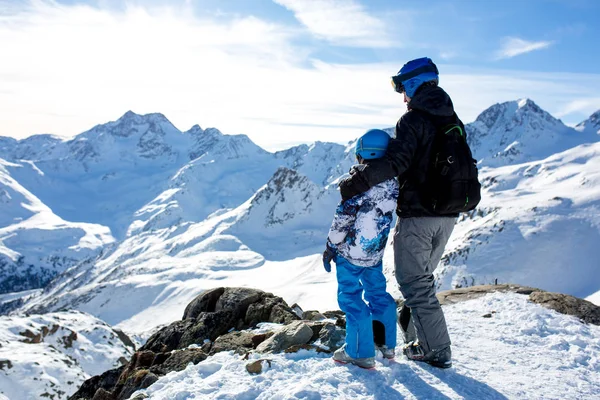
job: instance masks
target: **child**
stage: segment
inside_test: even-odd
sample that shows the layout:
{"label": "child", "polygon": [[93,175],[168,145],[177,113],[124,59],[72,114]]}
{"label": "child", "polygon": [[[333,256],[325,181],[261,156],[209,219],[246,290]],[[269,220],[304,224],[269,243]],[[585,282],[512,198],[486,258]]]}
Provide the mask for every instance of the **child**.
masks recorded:
{"label": "child", "polygon": [[[333,360],[343,363],[351,363],[363,368],[374,368],[375,344],[386,359],[394,359],[396,342],[396,304],[391,295],[386,292],[386,281],[382,271],[382,259],[398,197],[399,187],[397,179],[389,179],[363,193],[339,204],[328,236],[327,247],[323,255],[324,266],[327,273],[331,271],[331,261],[335,261],[338,286],[338,302],[340,307],[346,314],[346,344],[334,353]],[[384,156],[390,139],[389,135],[384,131],[375,129],[367,132],[357,141],[355,152],[359,164],[366,164],[373,160]]]}

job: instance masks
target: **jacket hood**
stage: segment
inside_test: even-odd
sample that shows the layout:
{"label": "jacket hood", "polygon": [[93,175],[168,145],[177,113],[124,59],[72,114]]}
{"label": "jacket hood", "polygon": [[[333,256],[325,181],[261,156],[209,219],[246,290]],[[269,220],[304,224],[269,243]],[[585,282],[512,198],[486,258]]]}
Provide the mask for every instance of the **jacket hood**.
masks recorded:
{"label": "jacket hood", "polygon": [[409,108],[423,111],[432,115],[449,117],[454,114],[453,104],[448,94],[443,89],[438,86],[432,85],[425,85],[418,89],[414,96],[408,104]]}

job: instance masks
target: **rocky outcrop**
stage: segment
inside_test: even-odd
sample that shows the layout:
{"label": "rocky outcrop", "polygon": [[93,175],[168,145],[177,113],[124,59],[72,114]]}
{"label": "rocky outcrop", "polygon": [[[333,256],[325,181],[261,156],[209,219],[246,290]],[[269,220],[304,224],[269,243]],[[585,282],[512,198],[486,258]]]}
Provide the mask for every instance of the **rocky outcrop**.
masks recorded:
{"label": "rocky outcrop", "polygon": [[440,292],[437,295],[438,299],[442,305],[452,304],[484,296],[489,293],[498,292],[509,292],[528,295],[531,302],[536,303],[560,313],[573,316],[578,318],[583,322],[596,325],[600,325],[600,307],[586,300],[569,295],[544,291],[540,289],[514,284],[503,284],[499,285],[482,285]]}
{"label": "rocky outcrop", "polygon": [[575,316],[586,323],[597,325],[600,325],[600,307],[586,300],[572,296],[558,293],[539,291],[537,291],[530,294],[530,301],[539,304],[563,314]]}
{"label": "rocky outcrop", "polygon": [[[320,341],[331,342],[328,338],[335,329],[345,332],[333,322],[311,321],[300,321],[298,316],[283,299],[260,290],[245,288],[221,288],[208,290],[198,296],[186,307],[182,320],[173,322],[156,333],[133,356],[127,365],[87,380],[71,398],[72,400],[95,399],[120,400],[129,398],[135,391],[146,388],[168,372],[184,370],[190,363],[195,364],[203,361],[210,355],[223,351],[230,351],[247,356],[251,352],[279,352],[287,350],[293,346],[299,346],[291,350],[318,348],[322,351],[332,351],[324,345]],[[247,330],[262,322],[285,324],[278,332],[253,333]]]}
{"label": "rocky outcrop", "polygon": [[269,322],[286,324],[299,319],[297,315],[281,298],[259,290],[246,288],[216,288],[207,291],[195,298],[186,308],[182,319],[162,329],[150,338],[141,350],[150,350],[156,352],[166,352],[187,347],[193,344],[202,344],[206,340],[213,342],[220,336],[225,334],[232,329],[240,330],[252,327],[261,322]]}
{"label": "rocky outcrop", "polygon": [[498,285],[481,285],[445,291],[437,292],[437,297],[441,305],[452,304],[481,297],[489,293],[498,292],[510,292],[528,295],[541,289],[539,289],[513,284],[500,284]]}
{"label": "rocky outcrop", "polygon": [[310,341],[313,336],[313,331],[309,325],[301,321],[296,321],[290,324],[289,324],[259,345],[256,350],[261,353],[275,353],[283,351],[292,346],[306,344]]}

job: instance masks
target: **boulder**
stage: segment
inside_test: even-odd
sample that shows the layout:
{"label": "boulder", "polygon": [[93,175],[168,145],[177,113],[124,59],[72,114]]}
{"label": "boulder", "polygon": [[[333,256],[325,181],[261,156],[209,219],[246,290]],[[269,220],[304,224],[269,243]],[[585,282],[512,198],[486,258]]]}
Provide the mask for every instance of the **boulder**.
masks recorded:
{"label": "boulder", "polygon": [[322,320],[327,318],[325,315],[316,310],[309,310],[305,312],[304,311],[302,318],[302,319],[312,321],[317,321]]}
{"label": "boulder", "polygon": [[178,348],[183,335],[196,324],[196,319],[185,319],[187,320],[177,321],[172,323],[168,326],[161,329],[150,337],[144,345],[139,350],[150,350],[156,352],[167,352]]}
{"label": "boulder", "polygon": [[69,399],[72,400],[86,400],[94,398],[97,392],[101,391],[104,393],[102,398],[108,398],[106,393],[109,393],[117,384],[122,373],[126,368],[122,366],[118,368],[109,370],[100,375],[94,376],[84,382],[77,392],[72,395]]}
{"label": "boulder", "polygon": [[305,344],[309,342],[313,334],[312,328],[302,321],[294,321],[281,329],[271,337],[260,344],[256,349],[257,352],[264,353],[276,353],[284,350],[291,346],[299,344]]}
{"label": "boulder", "polygon": [[343,328],[331,323],[328,323],[323,326],[319,333],[319,338],[320,344],[327,347],[332,353],[344,345],[346,332]]}
{"label": "boulder", "polygon": [[210,353],[211,355],[223,351],[233,351],[238,354],[244,354],[255,348],[254,341],[255,334],[244,331],[235,331],[223,335],[216,339],[211,348]]}
{"label": "boulder", "polygon": [[246,366],[246,370],[251,374],[261,374],[264,368],[264,364],[267,364],[270,369],[271,365],[271,360],[264,359],[260,359],[249,363]]}
{"label": "boulder", "polygon": [[158,378],[156,375],[145,369],[141,369],[136,371],[125,379],[124,383],[119,393],[116,397],[117,400],[122,400],[129,399],[134,392],[138,390],[147,388],[158,380]]}
{"label": "boulder", "polygon": [[157,356],[157,360],[150,369],[151,372],[157,375],[165,375],[170,372],[183,370],[191,363],[195,365],[204,360],[209,356],[200,349],[192,348],[186,349],[172,352],[167,359],[159,363]]}
{"label": "boulder", "polygon": [[198,317],[201,312],[214,312],[216,308],[216,304],[219,298],[224,292],[226,288],[220,287],[218,288],[210,289],[197,296],[194,300],[188,304],[184,312],[182,320],[190,319],[194,319]]}
{"label": "boulder", "polygon": [[600,325],[600,307],[586,300],[572,296],[558,293],[538,291],[530,294],[530,301],[539,304],[563,314],[574,316],[587,323],[596,325]]}

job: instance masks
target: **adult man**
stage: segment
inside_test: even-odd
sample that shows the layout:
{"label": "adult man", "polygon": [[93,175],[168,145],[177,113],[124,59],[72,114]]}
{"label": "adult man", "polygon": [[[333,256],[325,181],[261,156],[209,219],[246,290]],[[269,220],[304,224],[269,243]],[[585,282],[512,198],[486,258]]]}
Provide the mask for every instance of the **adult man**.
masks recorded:
{"label": "adult man", "polygon": [[433,274],[440,260],[446,244],[453,230],[458,212],[440,215],[424,197],[428,183],[428,173],[436,134],[442,127],[453,126],[461,129],[464,136],[464,126],[454,111],[452,101],[446,92],[438,86],[438,70],[430,58],[421,58],[407,62],[393,79],[394,90],[403,94],[408,110],[397,123],[395,130],[395,138],[390,141],[386,157],[353,170],[350,177],[340,182],[340,189],[343,199],[348,199],[393,176],[398,177],[401,188],[397,208],[398,219],[394,237],[394,257],[396,278],[405,299],[405,306],[399,319],[407,345],[403,351],[409,359],[426,362],[437,367],[446,368],[451,366],[450,340],[443,312],[435,295],[435,286]]}

